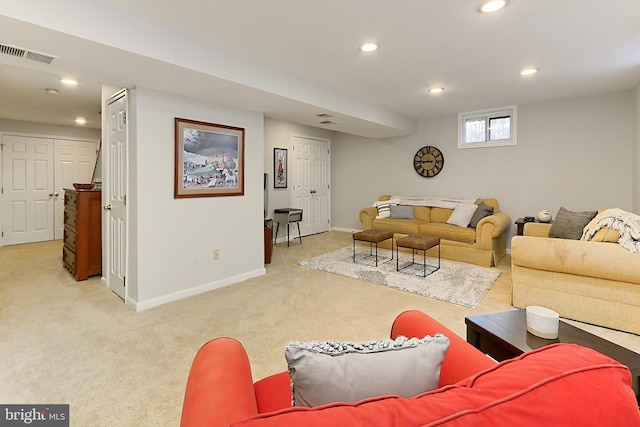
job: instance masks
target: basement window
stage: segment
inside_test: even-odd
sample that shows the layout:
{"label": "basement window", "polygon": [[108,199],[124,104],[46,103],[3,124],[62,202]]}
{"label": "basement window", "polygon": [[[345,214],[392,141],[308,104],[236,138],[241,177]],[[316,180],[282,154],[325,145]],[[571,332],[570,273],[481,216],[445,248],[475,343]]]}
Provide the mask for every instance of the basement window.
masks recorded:
{"label": "basement window", "polygon": [[459,114],[459,129],[458,148],[472,148],[491,147],[511,145],[516,145],[516,115],[517,109],[516,105],[497,109],[473,111]]}

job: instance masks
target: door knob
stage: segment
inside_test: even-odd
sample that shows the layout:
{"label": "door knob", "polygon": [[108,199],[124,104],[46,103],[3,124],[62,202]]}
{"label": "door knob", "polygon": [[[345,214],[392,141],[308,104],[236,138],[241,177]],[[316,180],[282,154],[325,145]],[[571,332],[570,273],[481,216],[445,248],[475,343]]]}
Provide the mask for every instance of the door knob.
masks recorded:
{"label": "door knob", "polygon": [[52,197],[54,196],[54,193],[49,193],[49,196]]}
{"label": "door knob", "polygon": [[57,198],[59,195],[59,193],[56,192],[55,195]]}
{"label": "door knob", "polygon": [[314,194],[318,191],[314,190],[310,190],[311,195],[312,194]]}
{"label": "door knob", "polygon": [[102,208],[106,211],[108,211],[112,209],[112,207],[109,203],[109,205],[106,205]]}

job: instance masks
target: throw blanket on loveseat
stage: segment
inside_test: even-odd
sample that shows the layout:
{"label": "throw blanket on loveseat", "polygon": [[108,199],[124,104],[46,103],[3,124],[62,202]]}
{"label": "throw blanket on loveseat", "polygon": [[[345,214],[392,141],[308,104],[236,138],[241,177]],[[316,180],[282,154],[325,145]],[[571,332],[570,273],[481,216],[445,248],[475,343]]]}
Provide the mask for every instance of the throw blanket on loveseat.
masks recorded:
{"label": "throw blanket on loveseat", "polygon": [[584,229],[581,240],[591,240],[596,232],[603,228],[608,227],[618,231],[620,235],[619,244],[624,248],[633,253],[640,253],[640,216],[623,210],[618,208],[604,210],[590,221]]}

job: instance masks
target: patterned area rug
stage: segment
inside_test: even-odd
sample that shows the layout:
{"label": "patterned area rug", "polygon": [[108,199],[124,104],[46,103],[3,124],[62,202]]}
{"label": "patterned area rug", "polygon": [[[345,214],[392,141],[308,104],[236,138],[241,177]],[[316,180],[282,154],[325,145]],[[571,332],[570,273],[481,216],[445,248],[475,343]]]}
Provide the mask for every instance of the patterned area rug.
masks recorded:
{"label": "patterned area rug", "polygon": [[[368,247],[357,246],[356,264],[353,260],[353,248],[351,246],[318,256],[300,261],[300,265],[331,273],[338,274],[374,284],[380,285],[471,308],[475,308],[490,289],[500,274],[499,269],[482,267],[471,264],[441,259],[441,269],[429,274],[437,265],[437,258],[427,257],[427,277],[422,277],[423,271],[422,265],[411,265],[411,254],[401,252],[399,256],[400,268],[407,267],[400,272],[396,272],[396,259],[391,260],[391,251],[383,249],[378,249],[379,263],[375,268],[375,258],[370,256]],[[422,263],[422,255],[416,255],[416,262]]]}

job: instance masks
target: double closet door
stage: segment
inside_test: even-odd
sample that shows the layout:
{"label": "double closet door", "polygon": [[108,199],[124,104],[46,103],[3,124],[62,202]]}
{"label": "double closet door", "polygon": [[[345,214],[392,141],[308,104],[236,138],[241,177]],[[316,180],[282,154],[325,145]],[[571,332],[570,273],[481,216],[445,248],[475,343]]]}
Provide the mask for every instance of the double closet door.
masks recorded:
{"label": "double closet door", "polygon": [[64,188],[72,188],[72,183],[87,183],[91,182],[97,156],[97,141],[75,140],[16,135],[2,135],[2,186],[3,190],[2,207],[2,244],[7,245],[29,243],[63,238],[64,222]]}

